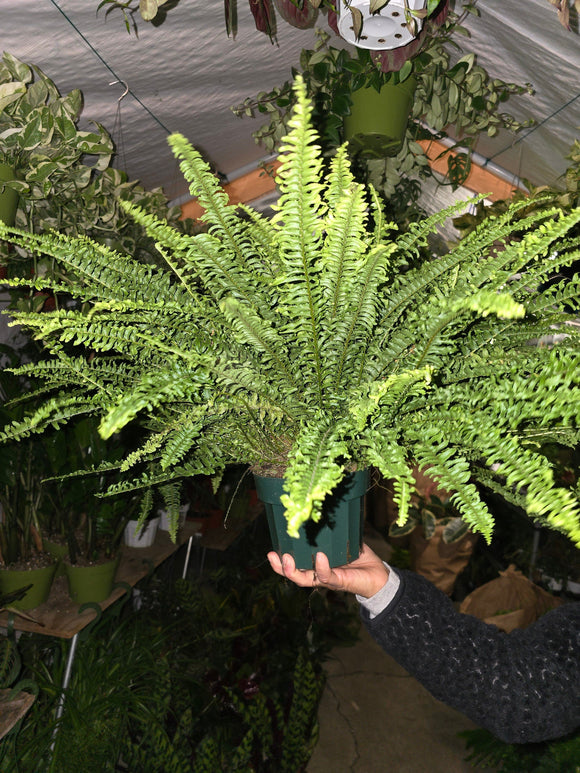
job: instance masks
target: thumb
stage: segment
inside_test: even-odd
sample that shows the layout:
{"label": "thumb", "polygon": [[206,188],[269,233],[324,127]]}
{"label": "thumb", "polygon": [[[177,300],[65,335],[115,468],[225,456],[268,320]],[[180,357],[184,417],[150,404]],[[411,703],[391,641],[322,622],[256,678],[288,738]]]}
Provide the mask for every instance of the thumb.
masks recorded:
{"label": "thumb", "polygon": [[316,573],[318,580],[322,583],[326,583],[330,582],[332,573],[328,558],[323,552],[316,553],[315,566]]}

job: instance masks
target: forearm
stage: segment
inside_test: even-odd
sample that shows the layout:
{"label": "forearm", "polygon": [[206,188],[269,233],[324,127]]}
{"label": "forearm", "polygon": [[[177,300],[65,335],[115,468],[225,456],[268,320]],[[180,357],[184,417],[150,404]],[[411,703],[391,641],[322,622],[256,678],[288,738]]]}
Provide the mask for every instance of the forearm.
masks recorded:
{"label": "forearm", "polygon": [[[472,617],[456,612],[451,602],[430,583],[414,573],[398,572],[400,584],[390,604],[373,619],[364,607],[361,615],[368,630],[383,648],[437,698],[465,713],[474,721],[508,742],[531,742],[557,737],[573,730],[580,724],[580,605],[572,605],[555,613],[558,617],[556,625],[551,624],[550,614],[528,629],[507,634]],[[372,607],[373,599],[361,602]]]}

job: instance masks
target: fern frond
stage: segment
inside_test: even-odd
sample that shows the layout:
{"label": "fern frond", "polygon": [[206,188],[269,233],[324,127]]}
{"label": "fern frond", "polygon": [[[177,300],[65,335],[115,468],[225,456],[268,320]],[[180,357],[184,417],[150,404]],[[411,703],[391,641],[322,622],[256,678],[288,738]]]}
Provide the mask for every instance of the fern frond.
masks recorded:
{"label": "fern frond", "polygon": [[322,206],[322,191],[321,174],[322,168],[321,147],[315,144],[316,136],[310,125],[312,107],[306,96],[306,90],[303,80],[299,77],[296,83],[296,110],[289,124],[292,130],[285,138],[281,150],[281,162],[278,172],[280,195],[273,223],[278,226],[278,240],[282,272],[275,283],[281,295],[280,303],[283,307],[292,308],[293,319],[290,325],[299,347],[303,347],[306,361],[311,360],[314,380],[317,384],[319,404],[323,406],[323,382],[320,344],[321,291],[315,275],[321,270],[318,259],[324,224],[319,216]]}
{"label": "fern frond", "polygon": [[338,484],[344,475],[344,463],[349,460],[348,444],[342,435],[344,428],[333,423],[321,415],[318,422],[303,428],[290,455],[285,477],[285,489],[288,493],[281,496],[281,501],[285,508],[288,522],[288,534],[293,537],[297,537],[300,526],[309,519],[319,520],[324,499]]}
{"label": "fern frond", "polygon": [[411,502],[411,497],[415,490],[415,479],[408,459],[406,450],[398,444],[395,432],[381,429],[375,430],[370,427],[360,434],[362,434],[360,442],[369,464],[377,468],[385,479],[393,481],[394,494],[393,498],[398,510],[397,524],[401,526],[406,523]]}
{"label": "fern frond", "polygon": [[429,475],[439,483],[443,489],[452,492],[450,500],[457,508],[464,519],[474,531],[481,532],[489,543],[493,532],[494,522],[493,517],[481,499],[476,487],[470,482],[471,474],[471,467],[469,461],[463,456],[452,448],[438,436],[425,434],[417,438],[417,444],[415,450],[415,457],[419,467],[429,469]]}

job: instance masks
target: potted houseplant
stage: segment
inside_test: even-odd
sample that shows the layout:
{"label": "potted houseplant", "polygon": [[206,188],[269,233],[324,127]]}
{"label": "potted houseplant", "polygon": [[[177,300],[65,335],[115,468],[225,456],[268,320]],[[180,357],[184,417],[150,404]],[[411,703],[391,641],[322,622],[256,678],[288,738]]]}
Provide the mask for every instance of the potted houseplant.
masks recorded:
{"label": "potted houseplant", "polygon": [[[55,83],[35,65],[26,63],[5,51],[0,62],[0,196],[11,196],[13,205],[18,205],[12,220],[18,227],[38,233],[55,229],[65,233],[87,235],[110,246],[129,252],[144,262],[159,259],[153,242],[120,205],[120,200],[127,200],[167,218],[179,230],[192,228],[192,221],[182,221],[180,207],[170,207],[161,189],[148,191],[121,171],[110,166],[114,147],[113,140],[103,127],[96,123],[94,132],[81,131],[77,126],[84,98],[78,89],[62,96]],[[51,261],[39,260],[26,253],[18,253],[5,242],[0,242],[0,261],[9,277],[28,277],[32,274],[51,274],[55,268]],[[59,301],[47,293],[30,294],[26,291],[13,290],[11,303],[21,309],[40,308]],[[2,162],[10,162],[14,171],[3,173]]]}
{"label": "potted houseplant", "polygon": [[[477,481],[524,505],[533,518],[580,540],[579,509],[573,492],[554,485],[550,461],[536,449],[543,438],[574,445],[578,402],[578,343],[563,306],[578,293],[578,280],[554,284],[545,295],[537,291],[544,276],[574,260],[577,241],[566,236],[580,212],[565,216],[555,210],[530,215],[537,227],[519,242],[509,242],[515,210],[492,222],[437,260],[420,260],[419,249],[438,222],[453,213],[453,207],[422,222],[399,236],[383,218],[378,197],[353,179],[345,146],[338,150],[326,175],[310,119],[312,108],[302,79],[296,79],[296,104],[279,171],[280,196],[274,220],[231,206],[207,164],[183,137],[174,134],[169,141],[204,210],[209,232],[192,237],[178,234],[163,222],[133,207],[131,211],[158,241],[168,270],[142,265],[89,240],[57,235],[35,235],[0,225],[0,236],[73,268],[78,279],[69,289],[87,304],[86,309],[16,314],[16,319],[41,339],[49,354],[47,361],[16,369],[21,376],[33,371],[52,391],[40,409],[4,430],[2,440],[24,437],[83,413],[100,416],[100,433],[106,439],[138,418],[148,421],[149,438],[120,465],[129,477],[111,492],[148,488],[194,474],[218,473],[234,462],[250,464],[257,473],[283,477],[286,532],[294,539],[309,521],[321,521],[325,500],[354,473],[375,465],[394,485],[401,521],[405,520],[414,486],[412,467],[426,468],[442,488],[453,492],[453,503],[470,527],[490,538],[494,523],[473,482]],[[564,333],[550,349],[532,345],[529,340],[556,328]]]}
{"label": "potted houseplant", "polygon": [[44,540],[47,549],[60,557],[63,571],[67,578],[71,598],[78,603],[103,601],[110,595],[120,556],[120,550],[126,525],[136,510],[137,500],[130,496],[109,498],[101,496],[116,478],[116,468],[127,450],[121,433],[107,441],[101,439],[95,417],[86,417],[69,423],[53,436],[50,451],[50,475],[46,482],[54,505],[50,517],[45,518],[44,531],[48,538]]}
{"label": "potted houseplant", "polygon": [[[308,93],[314,102],[314,122],[327,152],[331,153],[346,139],[345,132],[352,132],[348,125],[357,120],[357,102],[369,95],[380,104],[381,94],[402,92],[398,102],[411,108],[398,120],[404,136],[389,141],[371,141],[368,158],[364,158],[365,142],[358,140],[353,145],[353,152],[362,151],[367,177],[388,198],[394,197],[403,180],[410,177],[424,178],[432,174],[426,154],[419,140],[460,138],[448,146],[448,177],[453,186],[461,185],[471,169],[471,154],[478,136],[484,131],[493,137],[501,128],[516,132],[527,126],[499,108],[512,96],[530,92],[531,87],[508,83],[492,77],[476,63],[474,54],[468,53],[458,58],[451,53],[454,48],[460,50],[456,39],[469,33],[462,23],[463,15],[450,11],[444,19],[435,19],[426,30],[419,49],[414,51],[411,58],[398,62],[398,69],[393,71],[390,62],[364,49],[342,50],[329,44],[329,34],[318,29],[318,40],[312,50],[306,49],[301,52],[299,69],[306,81]],[[253,134],[255,139],[269,151],[274,151],[287,130],[293,104],[292,79],[282,85],[248,98],[232,109],[240,117],[264,114],[269,120]],[[377,129],[371,124],[370,129],[355,132],[376,135]],[[377,159],[377,145],[382,153],[394,154]]]}
{"label": "potted houseplant", "polygon": [[[43,548],[42,531],[42,514],[51,506],[42,483],[49,468],[46,437],[28,437],[23,443],[9,443],[0,447],[0,503],[2,515],[0,521],[0,593],[7,594],[26,589],[10,605],[16,609],[25,610],[34,608],[46,600],[50,591],[57,563]],[[0,392],[2,403],[0,410],[0,420],[3,426],[23,418],[22,406],[7,407],[8,400],[19,397],[23,390],[23,380],[5,371],[0,373]],[[2,354],[13,364],[18,361],[17,355],[7,347],[2,347]]]}
{"label": "potted houseplant", "polygon": [[[13,178],[5,181],[5,185],[24,199],[43,200],[57,187],[68,189],[70,198],[74,198],[77,192],[89,184],[95,172],[107,168],[113,152],[112,140],[101,126],[95,125],[95,132],[78,131],[77,123],[82,107],[82,93],[77,89],[62,97],[53,82],[36,66],[27,64],[5,51],[0,64],[0,162],[13,170]],[[81,162],[87,155],[97,156],[94,168]]]}

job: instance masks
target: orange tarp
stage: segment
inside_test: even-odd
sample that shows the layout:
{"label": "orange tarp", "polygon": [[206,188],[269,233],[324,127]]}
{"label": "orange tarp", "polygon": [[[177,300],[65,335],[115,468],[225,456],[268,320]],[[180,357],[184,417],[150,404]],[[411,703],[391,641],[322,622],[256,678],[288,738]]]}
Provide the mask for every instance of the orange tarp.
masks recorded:
{"label": "orange tarp", "polygon": [[[268,165],[268,173],[263,169],[257,169],[240,177],[224,186],[232,204],[251,201],[274,190],[275,184],[272,173],[279,167],[279,161]],[[511,197],[518,188],[490,171],[473,164],[469,175],[463,186],[477,193],[489,194],[489,198],[494,201]],[[442,158],[437,157],[447,149],[442,143],[433,140],[420,142],[428,157],[432,168],[443,176],[447,174],[447,155]],[[182,217],[198,219],[203,211],[196,199],[189,201],[182,205]]]}

